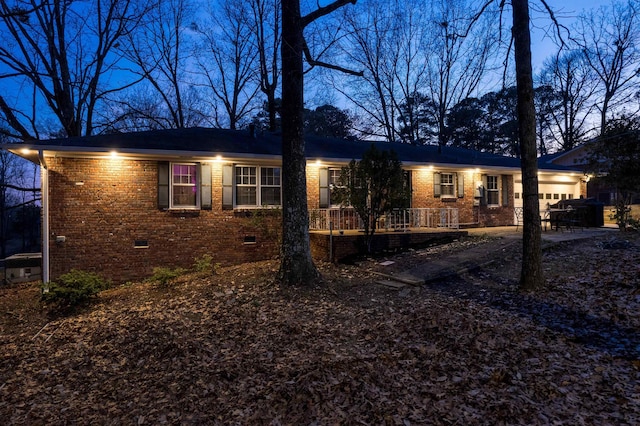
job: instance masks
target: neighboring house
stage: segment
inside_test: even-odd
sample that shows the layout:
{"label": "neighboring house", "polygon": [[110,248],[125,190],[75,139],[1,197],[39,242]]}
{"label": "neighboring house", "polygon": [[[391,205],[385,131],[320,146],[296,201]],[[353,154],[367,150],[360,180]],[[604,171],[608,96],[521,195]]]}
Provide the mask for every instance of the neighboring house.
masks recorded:
{"label": "neighboring house", "polygon": [[[589,141],[570,150],[546,156],[540,158],[541,167],[548,165],[556,165],[570,167],[580,170],[584,170],[587,164],[589,152],[588,151]],[[585,175],[587,182],[586,198],[591,198],[608,206],[615,205],[618,196],[618,192],[616,188],[596,177],[592,178]],[[632,200],[632,204],[640,203],[640,198],[636,198]]]}
{"label": "neighboring house", "polygon": [[[43,280],[52,280],[73,268],[99,272],[117,282],[148,276],[156,266],[191,266],[196,258],[209,253],[216,263],[229,264],[271,258],[278,255],[279,215],[273,213],[281,203],[281,136],[276,134],[197,128],[71,138],[4,145],[5,149],[41,165],[43,221]],[[411,188],[411,209],[450,208],[456,211],[456,222],[470,226],[497,226],[514,224],[514,207],[521,206],[521,173],[518,159],[450,147],[424,146],[377,142],[377,149],[395,151],[402,162]],[[339,209],[332,203],[331,189],[343,166],[353,159],[359,159],[372,143],[306,137],[308,209]],[[551,199],[578,198],[585,190],[581,173],[562,166],[543,164],[540,171],[540,180]]]}

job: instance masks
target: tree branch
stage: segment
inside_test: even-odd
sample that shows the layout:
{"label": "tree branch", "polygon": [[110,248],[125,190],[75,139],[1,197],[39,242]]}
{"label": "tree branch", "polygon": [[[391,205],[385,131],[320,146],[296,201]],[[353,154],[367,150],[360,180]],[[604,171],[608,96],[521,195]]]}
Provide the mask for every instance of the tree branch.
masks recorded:
{"label": "tree branch", "polygon": [[304,28],[311,23],[320,18],[331,13],[332,12],[349,3],[356,4],[357,0],[337,0],[332,3],[326,6],[320,7],[312,12],[301,18],[300,22],[303,29]]}
{"label": "tree branch", "polygon": [[11,184],[6,183],[4,184],[0,184],[0,188],[7,188],[25,192],[39,192],[42,190],[39,188],[31,188],[21,187]]}
{"label": "tree branch", "polygon": [[313,59],[309,48],[305,39],[303,42],[303,49],[306,60],[312,68],[316,66],[320,66],[326,68],[339,71],[351,75],[361,77],[364,75],[364,71],[356,71],[345,68],[338,65],[331,64]]}
{"label": "tree branch", "polygon": [[0,96],[0,110],[4,115],[7,122],[13,129],[17,131],[24,140],[34,139],[33,138],[29,131],[22,125],[12,110],[5,101],[3,96]]}
{"label": "tree branch", "polygon": [[5,210],[8,211],[12,210],[25,206],[33,204],[38,201],[41,201],[41,198],[34,198],[33,200],[27,201],[19,204],[6,207]]}

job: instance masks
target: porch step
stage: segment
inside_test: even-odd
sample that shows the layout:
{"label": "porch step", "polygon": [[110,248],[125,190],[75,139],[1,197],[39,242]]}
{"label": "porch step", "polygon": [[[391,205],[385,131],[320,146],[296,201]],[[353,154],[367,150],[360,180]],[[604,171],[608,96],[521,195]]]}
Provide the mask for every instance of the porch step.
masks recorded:
{"label": "porch step", "polygon": [[396,274],[392,275],[381,273],[376,273],[384,278],[376,283],[381,283],[381,281],[388,282],[394,282],[403,285],[420,286],[425,284],[425,280],[417,277],[413,275],[405,273]]}
{"label": "porch step", "polygon": [[377,284],[396,289],[400,289],[406,287],[408,285],[397,281],[387,280],[378,280],[374,282]]}
{"label": "porch step", "polygon": [[417,277],[413,275],[405,273],[401,273],[392,276],[391,279],[398,281],[402,283],[414,286],[420,286],[424,284],[425,284],[425,280]]}

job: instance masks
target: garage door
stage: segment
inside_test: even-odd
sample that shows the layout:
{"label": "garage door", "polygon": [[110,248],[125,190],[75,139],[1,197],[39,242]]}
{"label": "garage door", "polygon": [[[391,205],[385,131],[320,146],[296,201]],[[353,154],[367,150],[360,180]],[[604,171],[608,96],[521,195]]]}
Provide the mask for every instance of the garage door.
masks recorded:
{"label": "garage door", "polygon": [[[569,182],[560,182],[556,183],[539,183],[539,193],[540,211],[547,209],[547,203],[551,205],[555,204],[562,200],[568,199],[579,198],[580,192],[579,183]],[[522,207],[523,203],[522,196],[522,186],[521,182],[515,182],[515,207]]]}

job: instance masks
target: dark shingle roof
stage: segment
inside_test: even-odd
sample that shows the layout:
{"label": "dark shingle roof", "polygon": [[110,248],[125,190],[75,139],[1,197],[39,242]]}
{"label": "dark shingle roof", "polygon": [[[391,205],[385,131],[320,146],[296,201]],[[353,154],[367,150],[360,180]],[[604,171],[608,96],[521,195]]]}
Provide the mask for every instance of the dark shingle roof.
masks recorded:
{"label": "dark shingle roof", "polygon": [[[281,157],[281,133],[258,132],[252,136],[249,131],[236,131],[223,129],[201,128],[187,128],[125,133],[117,133],[92,136],[48,140],[25,144],[35,149],[58,151],[103,152],[114,150],[133,153],[149,152],[178,153],[182,155],[205,156],[216,155]],[[308,135],[305,139],[305,152],[308,159],[324,159],[340,161],[348,161],[361,158],[363,153],[374,143],[379,150],[394,150],[404,164],[441,164],[478,167],[482,166],[520,169],[520,159],[454,147],[442,147],[441,152],[435,145],[422,145],[418,146],[399,143],[360,141],[326,138]],[[540,169],[569,171],[573,169],[544,162],[539,162]]]}

